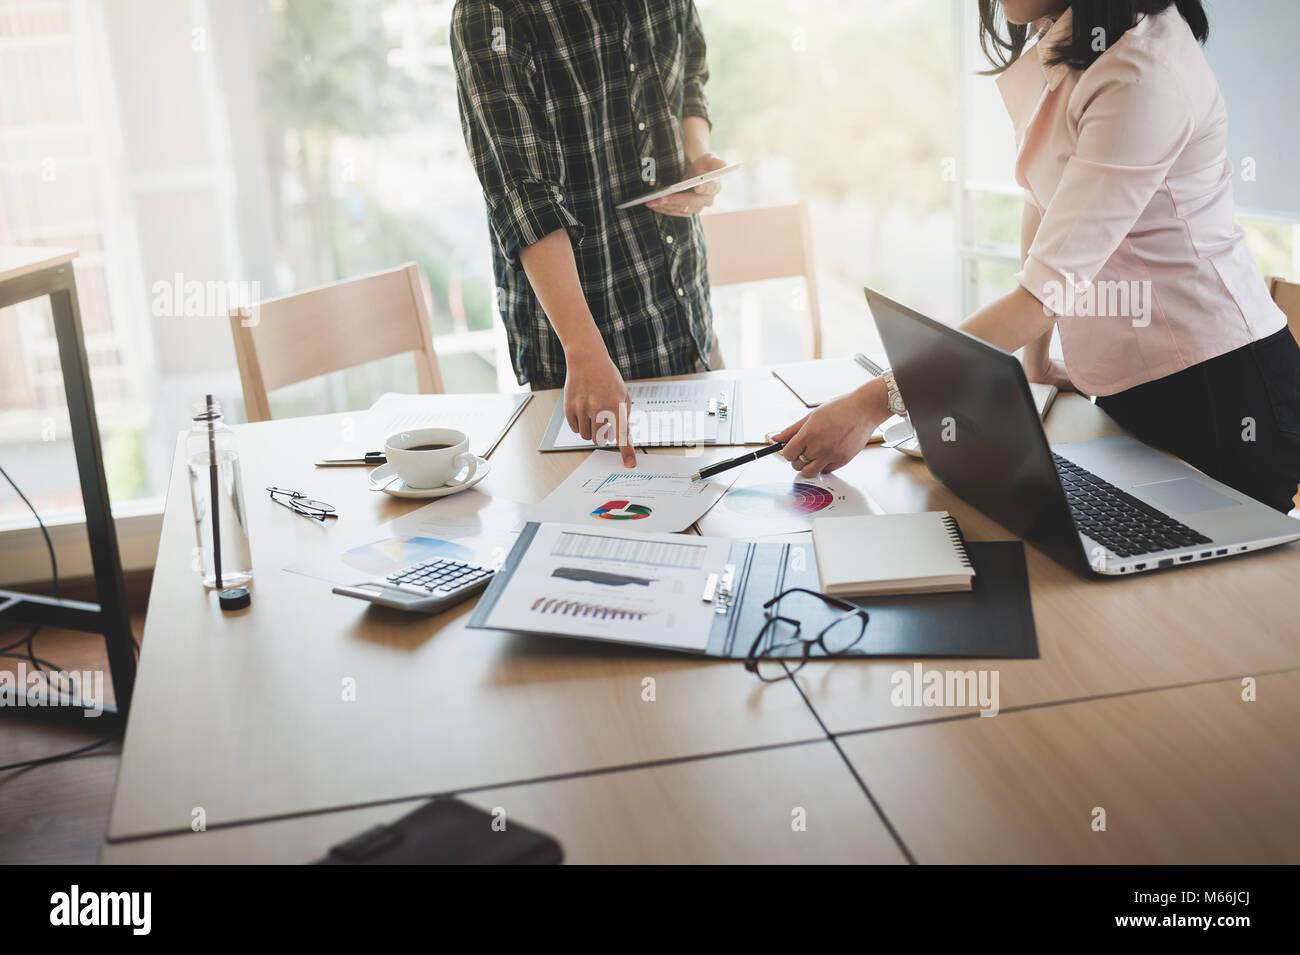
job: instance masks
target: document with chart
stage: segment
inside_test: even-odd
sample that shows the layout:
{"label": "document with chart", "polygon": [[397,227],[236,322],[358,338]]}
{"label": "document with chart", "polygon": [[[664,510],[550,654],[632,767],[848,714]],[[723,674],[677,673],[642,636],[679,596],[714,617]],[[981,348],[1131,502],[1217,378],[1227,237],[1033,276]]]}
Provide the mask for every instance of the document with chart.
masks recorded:
{"label": "document with chart", "polygon": [[752,462],[741,468],[724,496],[699,522],[700,534],[748,540],[811,530],[814,517],[874,514],[883,512],[866,490],[870,474],[870,463],[862,454],[834,473],[805,479],[779,454]]}
{"label": "document with chart", "polygon": [[[806,534],[754,542],[691,535],[627,533],[626,525],[604,526],[526,523],[470,618],[469,628],[587,639],[669,649],[718,658],[744,659],[762,634],[773,656],[796,657],[804,653],[789,621],[798,621],[802,633],[817,634],[841,618],[844,612],[796,589],[819,590],[815,550]],[[865,639],[848,651],[853,655],[1030,658],[1039,656],[1021,542],[975,542],[967,545],[978,581],[969,591],[933,594],[882,595],[849,600],[870,613]],[[768,627],[767,616],[772,607],[787,622]],[[813,646],[812,656],[824,655],[824,650]]]}
{"label": "document with chart", "polygon": [[[631,382],[626,385],[632,402],[625,426],[634,447],[659,447],[742,443],[741,382],[730,379],[696,379],[676,381]],[[590,448],[594,443],[606,447],[618,447],[618,421],[609,422],[605,432],[596,434],[597,441],[588,440],[568,427],[562,398],[557,403],[539,448],[541,452]]]}
{"label": "document with chart", "polygon": [[727,472],[710,479],[695,481],[690,476],[701,467],[700,459],[684,455],[638,455],[636,469],[625,469],[618,454],[597,449],[564,482],[530,512],[528,520],[585,523],[600,526],[615,523],[632,532],[678,532],[687,530],[718,501],[731,484],[736,472]]}
{"label": "document with chart", "polygon": [[566,634],[583,637],[699,651],[706,649],[715,612],[713,605],[701,599],[711,574],[717,580],[728,560],[730,542],[684,535],[660,534],[645,536],[579,524],[526,524],[527,545],[513,552],[508,585],[495,594],[483,626],[488,628]]}

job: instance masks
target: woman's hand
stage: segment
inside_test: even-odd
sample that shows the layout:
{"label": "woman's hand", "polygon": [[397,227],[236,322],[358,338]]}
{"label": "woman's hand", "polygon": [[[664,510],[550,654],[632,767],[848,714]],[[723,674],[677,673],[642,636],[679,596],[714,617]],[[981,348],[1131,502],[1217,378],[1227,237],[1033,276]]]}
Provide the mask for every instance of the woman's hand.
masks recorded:
{"label": "woman's hand", "polygon": [[883,381],[877,379],[852,392],[829,401],[774,436],[774,440],[786,444],[782,454],[805,477],[815,477],[843,466],[864,449],[872,433],[889,415]]}
{"label": "woman's hand", "polygon": [[1026,374],[1030,382],[1054,385],[1061,391],[1077,391],[1071,380],[1063,362],[1049,357],[1032,367],[1026,365]]}

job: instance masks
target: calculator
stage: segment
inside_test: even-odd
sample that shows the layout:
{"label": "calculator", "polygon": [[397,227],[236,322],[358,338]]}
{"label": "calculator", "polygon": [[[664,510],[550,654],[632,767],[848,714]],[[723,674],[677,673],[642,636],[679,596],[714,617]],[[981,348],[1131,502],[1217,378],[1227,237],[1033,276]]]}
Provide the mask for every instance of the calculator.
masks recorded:
{"label": "calculator", "polygon": [[449,608],[482,591],[493,576],[494,571],[465,561],[443,558],[436,558],[411,564],[389,575],[348,586],[333,587],[334,593],[353,597],[396,609],[433,614]]}

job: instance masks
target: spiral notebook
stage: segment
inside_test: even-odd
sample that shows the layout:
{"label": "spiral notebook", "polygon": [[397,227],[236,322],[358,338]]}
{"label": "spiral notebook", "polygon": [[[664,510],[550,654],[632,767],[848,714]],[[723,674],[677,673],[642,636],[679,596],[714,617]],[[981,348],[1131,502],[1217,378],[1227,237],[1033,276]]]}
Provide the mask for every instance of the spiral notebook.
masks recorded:
{"label": "spiral notebook", "polygon": [[882,594],[940,593],[970,590],[975,573],[956,520],[946,512],[909,513],[817,518],[812,521],[812,535],[822,592],[838,597]]}

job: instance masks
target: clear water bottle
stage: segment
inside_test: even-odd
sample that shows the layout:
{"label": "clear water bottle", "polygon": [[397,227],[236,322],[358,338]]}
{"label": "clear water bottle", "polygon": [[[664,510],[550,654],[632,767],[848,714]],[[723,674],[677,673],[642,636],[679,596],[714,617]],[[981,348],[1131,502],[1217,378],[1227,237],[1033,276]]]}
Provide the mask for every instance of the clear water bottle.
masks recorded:
{"label": "clear water bottle", "polygon": [[[198,554],[196,566],[206,587],[222,590],[240,587],[252,578],[252,563],[238,452],[235,435],[224,422],[218,402],[210,395],[204,400],[192,404],[193,426],[186,438],[185,451],[188,465]],[[219,550],[214,550],[214,537],[220,540]]]}

